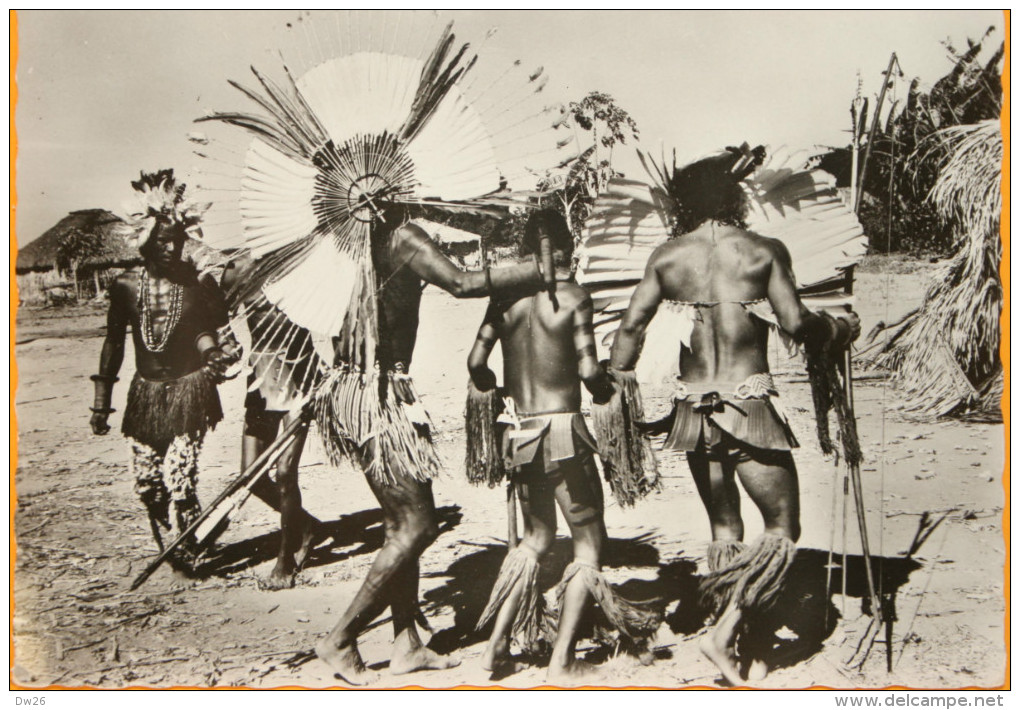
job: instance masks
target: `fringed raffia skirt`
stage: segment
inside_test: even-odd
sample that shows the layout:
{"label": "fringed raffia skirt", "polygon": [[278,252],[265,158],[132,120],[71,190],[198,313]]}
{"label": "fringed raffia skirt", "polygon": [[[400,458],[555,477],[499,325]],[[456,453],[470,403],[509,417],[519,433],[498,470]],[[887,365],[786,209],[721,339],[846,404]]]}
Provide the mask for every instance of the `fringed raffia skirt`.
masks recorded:
{"label": "fringed raffia skirt", "polygon": [[136,372],[131,382],[122,423],[122,434],[147,446],[161,455],[166,452],[172,441],[179,436],[199,437],[216,426],[223,418],[223,414],[214,376],[204,368],[179,378],[165,381],[148,380]]}
{"label": "fringed raffia skirt", "polygon": [[[316,394],[315,409],[318,426],[327,453],[334,466],[343,458],[359,455],[368,462],[366,472],[381,483],[392,484],[403,476],[426,482],[439,474],[441,467],[432,437],[432,425],[408,375],[392,372],[382,375],[376,373],[364,374],[355,369],[340,367],[325,377]],[[398,396],[398,387],[403,394]]]}

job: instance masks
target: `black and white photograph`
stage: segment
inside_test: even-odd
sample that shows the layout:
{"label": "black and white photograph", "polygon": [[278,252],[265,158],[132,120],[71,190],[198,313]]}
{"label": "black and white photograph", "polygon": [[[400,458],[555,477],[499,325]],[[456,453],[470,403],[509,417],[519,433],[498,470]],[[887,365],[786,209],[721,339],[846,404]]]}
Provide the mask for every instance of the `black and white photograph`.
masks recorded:
{"label": "black and white photograph", "polygon": [[1009,688],[1008,263],[1008,239],[1009,11],[298,10],[11,10],[11,230],[12,254],[11,689],[331,688],[996,689]]}

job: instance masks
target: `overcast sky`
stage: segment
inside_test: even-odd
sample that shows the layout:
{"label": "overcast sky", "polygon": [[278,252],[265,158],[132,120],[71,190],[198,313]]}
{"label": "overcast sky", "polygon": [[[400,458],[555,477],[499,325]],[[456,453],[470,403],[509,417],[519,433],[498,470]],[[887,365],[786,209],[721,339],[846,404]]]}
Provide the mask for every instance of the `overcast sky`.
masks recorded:
{"label": "overcast sky", "polygon": [[[998,11],[796,12],[536,12],[488,11],[447,13],[459,38],[477,39],[493,26],[499,30],[486,46],[544,68],[552,78],[546,92],[559,101],[576,100],[592,90],[607,91],[639,124],[643,147],[657,151],[661,145],[695,156],[738,141],[804,147],[846,144],[850,105],[860,72],[866,96],[876,94],[891,51],[896,51],[905,73],[930,85],[952,66],[940,41],[948,39],[961,47],[994,24],[996,45],[1002,38],[1003,17]],[[32,240],[71,210],[100,207],[118,211],[140,169],[174,167],[186,175],[196,162],[186,138],[194,119],[209,109],[230,110],[248,108],[226,79],[247,79],[249,64],[276,66],[273,51],[293,39],[296,12],[122,12],[22,11],[18,13],[17,226],[20,244]],[[620,163],[624,170],[635,170],[629,148]]]}

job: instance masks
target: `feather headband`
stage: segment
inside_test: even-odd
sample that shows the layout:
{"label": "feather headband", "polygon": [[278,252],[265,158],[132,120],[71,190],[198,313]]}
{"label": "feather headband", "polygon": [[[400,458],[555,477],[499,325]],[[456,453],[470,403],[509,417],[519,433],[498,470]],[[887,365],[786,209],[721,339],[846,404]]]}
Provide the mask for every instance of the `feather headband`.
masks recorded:
{"label": "feather headband", "polygon": [[173,168],[151,173],[141,172],[139,180],[130,182],[135,192],[134,199],[125,204],[126,217],[125,224],[130,233],[125,235],[134,247],[138,248],[148,239],[157,221],[168,222],[173,225],[179,225],[187,236],[196,239],[201,237],[199,226],[203,214],[208,208],[209,204],[198,204],[185,197],[186,185],[175,180]]}

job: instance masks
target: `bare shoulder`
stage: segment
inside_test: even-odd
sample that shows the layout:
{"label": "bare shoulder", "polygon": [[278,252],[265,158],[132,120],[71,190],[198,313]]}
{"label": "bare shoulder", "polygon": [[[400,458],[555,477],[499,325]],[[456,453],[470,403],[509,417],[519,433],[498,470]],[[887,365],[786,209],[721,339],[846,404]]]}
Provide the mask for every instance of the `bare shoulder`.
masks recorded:
{"label": "bare shoulder", "polygon": [[221,284],[212,273],[199,274],[197,280],[198,290],[202,297],[206,299],[210,299],[216,302],[220,302],[224,300],[224,289]]}
{"label": "bare shoulder", "polygon": [[131,268],[117,275],[111,283],[109,287],[111,298],[129,298],[137,293],[138,286],[140,275],[140,271],[136,268]]}
{"label": "bare shoulder", "polygon": [[578,310],[592,307],[592,298],[586,289],[576,283],[568,282],[557,282],[556,293],[558,299],[563,306],[572,310]]}
{"label": "bare shoulder", "polygon": [[412,222],[407,222],[393,231],[393,240],[394,244],[400,244],[404,242],[418,242],[425,240],[431,241],[429,234],[420,226]]}
{"label": "bare shoulder", "polygon": [[686,249],[687,243],[682,239],[670,239],[665,242],[654,249],[648,261],[648,267],[656,270],[664,266],[670,265],[677,260]]}
{"label": "bare shoulder", "polygon": [[748,236],[753,246],[761,251],[763,255],[770,257],[774,261],[778,261],[785,264],[789,264],[792,260],[788,249],[784,243],[780,240],[775,238],[766,237],[750,232],[745,232]]}

